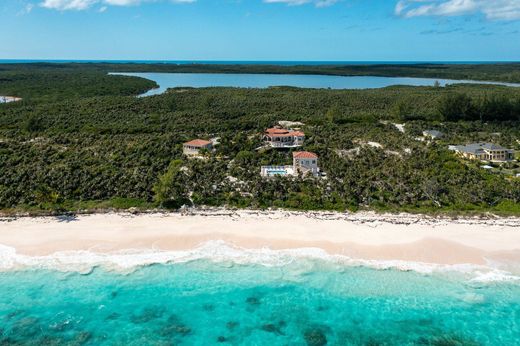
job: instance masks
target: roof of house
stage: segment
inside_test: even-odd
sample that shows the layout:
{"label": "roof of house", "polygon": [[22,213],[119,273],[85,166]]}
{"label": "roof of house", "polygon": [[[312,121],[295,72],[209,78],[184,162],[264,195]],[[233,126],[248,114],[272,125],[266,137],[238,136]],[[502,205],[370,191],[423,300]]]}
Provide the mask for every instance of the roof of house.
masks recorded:
{"label": "roof of house", "polygon": [[265,132],[270,135],[279,135],[288,134],[290,131],[286,129],[278,128],[269,128],[268,130],[267,128]]}
{"label": "roof of house", "polygon": [[183,144],[187,146],[200,147],[204,147],[210,144],[212,144],[212,142],[206,140],[200,139],[196,139],[185,143]]}
{"label": "roof of house", "polygon": [[497,145],[490,143],[484,143],[480,145],[483,149],[492,150],[510,150],[499,145]]}
{"label": "roof of house", "polygon": [[265,131],[267,135],[280,137],[297,136],[305,136],[305,134],[301,131],[296,131],[279,128],[270,128]]}
{"label": "roof of house", "polygon": [[506,150],[510,151],[511,150],[498,145],[490,143],[473,143],[471,144],[459,146],[455,146],[456,150],[463,152],[475,154],[481,151],[486,150]]}
{"label": "roof of house", "polygon": [[318,157],[319,156],[314,153],[305,151],[300,151],[302,152],[293,152],[293,158],[300,159],[317,159]]}

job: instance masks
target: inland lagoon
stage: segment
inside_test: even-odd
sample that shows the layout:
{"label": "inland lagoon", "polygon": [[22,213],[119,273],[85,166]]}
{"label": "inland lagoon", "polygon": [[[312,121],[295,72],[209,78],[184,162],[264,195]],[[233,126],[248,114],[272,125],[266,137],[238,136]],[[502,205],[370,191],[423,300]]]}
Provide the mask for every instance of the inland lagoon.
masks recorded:
{"label": "inland lagoon", "polygon": [[499,277],[479,277],[464,271],[418,272],[347,265],[322,259],[298,258],[280,263],[239,263],[221,258],[217,260],[200,259],[185,262],[138,266],[124,271],[99,266],[83,272],[32,268],[0,273],[0,344],[61,345],[333,345],[515,345],[520,334],[520,283],[510,278],[501,281]]}
{"label": "inland lagoon", "polygon": [[138,77],[154,81],[158,84],[159,88],[150,90],[140,96],[150,96],[162,94],[169,88],[184,87],[202,88],[207,87],[265,88],[280,86],[286,86],[304,88],[329,89],[364,89],[381,88],[398,85],[413,86],[433,86],[437,83],[441,86],[464,83],[472,84],[499,85],[515,87],[520,87],[520,84],[483,81],[457,80],[403,77],[357,76],[310,75],[284,74],[244,74],[222,73],[110,73],[112,74]]}

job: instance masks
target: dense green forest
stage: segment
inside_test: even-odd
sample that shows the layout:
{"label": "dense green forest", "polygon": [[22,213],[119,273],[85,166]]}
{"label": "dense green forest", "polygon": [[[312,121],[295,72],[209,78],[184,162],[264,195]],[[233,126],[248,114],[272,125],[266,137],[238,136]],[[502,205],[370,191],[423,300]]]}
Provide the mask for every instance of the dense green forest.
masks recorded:
{"label": "dense green forest", "polygon": [[[211,88],[194,89],[190,88],[174,89],[163,95],[141,98],[136,95],[155,86],[154,82],[138,78],[107,75],[107,71],[250,72],[253,67],[206,65],[13,64],[0,66],[0,95],[19,96],[23,101],[0,105],[0,209],[5,211],[57,211],[105,208],[177,208],[183,205],[201,205],[262,208],[281,207],[302,210],[360,210],[428,212],[491,212],[520,215],[520,167],[513,162],[484,171],[479,163],[461,160],[446,148],[451,144],[462,144],[475,141],[488,141],[518,150],[520,145],[520,89],[486,85],[457,85],[446,87],[396,87],[362,90],[321,90],[283,87],[263,89]],[[320,155],[320,166],[327,175],[326,179],[302,178],[261,179],[258,173],[261,165],[291,163],[291,151],[259,150],[262,131],[282,120],[301,121],[307,136],[305,149]],[[513,81],[520,81],[519,64],[499,64],[468,68],[464,65],[369,67],[272,67],[254,67],[270,73],[312,73],[351,74],[405,75]],[[195,138],[220,137],[220,146],[204,160],[190,160],[182,155],[182,142]],[[441,130],[446,136],[433,143],[417,140],[427,128]],[[405,132],[400,132],[394,123],[405,123]],[[380,143],[380,149],[368,143]]]}

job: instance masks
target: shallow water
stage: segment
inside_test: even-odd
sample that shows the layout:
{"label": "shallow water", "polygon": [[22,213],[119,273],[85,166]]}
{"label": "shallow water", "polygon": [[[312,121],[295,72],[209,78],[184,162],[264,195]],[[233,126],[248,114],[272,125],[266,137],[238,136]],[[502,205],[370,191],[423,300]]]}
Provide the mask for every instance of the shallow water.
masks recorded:
{"label": "shallow water", "polygon": [[421,86],[433,86],[437,80],[442,87],[448,84],[467,83],[492,84],[520,87],[520,84],[493,82],[483,82],[460,80],[396,77],[356,76],[305,75],[275,74],[235,74],[213,73],[112,73],[116,75],[122,75],[139,77],[155,81],[160,87],[149,91],[140,96],[150,96],[164,93],[168,88],[183,87],[228,87],[251,88],[265,88],[275,86],[290,86],[304,88],[356,89],[381,88],[396,85]]}
{"label": "shallow water", "polygon": [[97,268],[86,274],[33,269],[0,273],[0,344],[151,345],[307,345],[515,345],[520,343],[520,285],[516,282],[479,283],[469,280],[465,274],[453,272],[422,274],[413,271],[381,270],[358,266],[347,266],[322,260],[301,258],[279,266],[268,266],[257,264],[234,264],[229,261],[196,260],[185,263],[150,265],[125,273]]}

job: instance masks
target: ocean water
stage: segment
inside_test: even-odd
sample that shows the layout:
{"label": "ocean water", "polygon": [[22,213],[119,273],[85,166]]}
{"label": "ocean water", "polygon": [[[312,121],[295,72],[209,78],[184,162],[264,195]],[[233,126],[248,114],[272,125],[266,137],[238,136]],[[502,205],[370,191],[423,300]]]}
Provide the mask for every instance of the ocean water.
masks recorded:
{"label": "ocean water", "polygon": [[189,64],[221,64],[244,65],[268,65],[289,66],[306,65],[310,66],[323,65],[371,65],[390,64],[394,65],[427,64],[446,64],[450,65],[471,64],[491,64],[518,63],[518,61],[329,61],[298,61],[282,60],[278,61],[274,60],[271,61],[267,60],[126,60],[74,59],[70,60],[62,59],[0,59],[0,63],[5,64],[32,63],[102,63],[125,64],[131,63],[148,64],[176,64],[180,65]]}
{"label": "ocean water", "polygon": [[[516,280],[490,280],[490,275],[475,276],[475,272],[456,270],[436,270],[425,272],[387,267],[356,265],[314,257],[293,257],[269,261],[266,253],[262,259],[249,261],[232,258],[204,258],[167,261],[122,267],[95,265],[88,270],[51,269],[49,260],[14,270],[0,271],[0,345],[316,345],[520,345],[520,283]],[[53,262],[64,264],[63,257]]]}
{"label": "ocean water", "polygon": [[395,77],[360,76],[303,75],[291,74],[248,74],[204,73],[110,73],[112,74],[139,77],[154,81],[158,84],[159,88],[150,90],[140,96],[151,96],[164,93],[168,88],[183,87],[192,87],[196,88],[207,87],[265,88],[276,86],[288,86],[304,88],[333,89],[358,89],[381,88],[397,85],[418,86],[432,86],[437,82],[442,86],[461,83],[511,86],[520,88],[520,84],[495,82],[489,82],[462,80],[435,79],[427,78]]}

